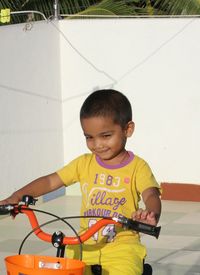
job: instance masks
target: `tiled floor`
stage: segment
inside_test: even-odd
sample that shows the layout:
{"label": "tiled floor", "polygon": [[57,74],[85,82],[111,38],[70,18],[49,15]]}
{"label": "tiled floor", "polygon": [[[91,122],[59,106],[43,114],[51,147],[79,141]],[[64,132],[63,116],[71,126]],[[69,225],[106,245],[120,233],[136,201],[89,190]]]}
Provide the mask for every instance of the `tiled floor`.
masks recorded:
{"label": "tiled floor", "polygon": [[[153,275],[195,275],[200,274],[200,203],[188,202],[181,202],[163,201],[163,213],[160,222],[162,228],[160,236],[158,240],[152,237],[145,235],[142,236],[142,242],[147,245],[148,253],[147,262],[151,263],[154,271]],[[18,215],[14,221],[9,217],[0,218],[0,275],[6,275],[4,261],[4,257],[18,253],[18,249],[21,241],[30,230],[30,227],[24,215]],[[50,202],[38,205],[38,208],[48,211],[51,211],[55,214],[62,216],[70,216],[79,214],[80,202],[80,197],[67,197],[63,196]],[[31,236],[24,245],[22,253],[50,255],[55,255],[54,248],[50,247],[49,244],[41,242],[33,236]],[[64,226],[59,222],[55,224],[48,225],[47,231],[53,232],[59,228],[59,229]],[[46,215],[39,214],[40,222],[45,222],[47,219]],[[73,225],[78,229],[78,221],[73,221]],[[72,235],[69,229],[65,233]]]}

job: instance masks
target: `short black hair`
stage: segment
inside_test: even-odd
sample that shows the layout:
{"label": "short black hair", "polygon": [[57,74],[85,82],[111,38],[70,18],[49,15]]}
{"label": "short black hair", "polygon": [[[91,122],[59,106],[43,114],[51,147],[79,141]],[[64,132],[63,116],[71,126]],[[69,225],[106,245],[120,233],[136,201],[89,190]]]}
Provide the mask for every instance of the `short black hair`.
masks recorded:
{"label": "short black hair", "polygon": [[114,123],[119,124],[123,129],[129,121],[132,121],[132,110],[131,105],[128,99],[125,95],[118,91],[111,89],[104,89],[102,90],[98,90],[92,93],[87,97],[82,106],[80,112],[80,119],[86,118],[103,116],[104,117],[113,117]]}

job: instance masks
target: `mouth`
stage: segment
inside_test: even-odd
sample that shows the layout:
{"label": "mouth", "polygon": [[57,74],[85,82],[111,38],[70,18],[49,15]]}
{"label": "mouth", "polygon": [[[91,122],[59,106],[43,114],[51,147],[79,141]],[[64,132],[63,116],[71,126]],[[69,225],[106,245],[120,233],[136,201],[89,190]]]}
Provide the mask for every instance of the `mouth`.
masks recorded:
{"label": "mouth", "polygon": [[110,149],[104,149],[102,150],[94,150],[94,153],[98,155],[106,154],[109,150]]}

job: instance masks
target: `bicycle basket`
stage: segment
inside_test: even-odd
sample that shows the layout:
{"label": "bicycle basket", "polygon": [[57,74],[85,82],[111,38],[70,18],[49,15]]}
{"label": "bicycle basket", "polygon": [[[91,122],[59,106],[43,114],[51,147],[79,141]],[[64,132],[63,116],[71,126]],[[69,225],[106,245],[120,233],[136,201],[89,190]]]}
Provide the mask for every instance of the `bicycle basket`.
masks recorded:
{"label": "bicycle basket", "polygon": [[85,264],[79,260],[62,258],[52,257],[48,256],[32,255],[24,254],[26,255],[15,255],[6,257],[5,260],[7,272],[7,275],[83,275]]}

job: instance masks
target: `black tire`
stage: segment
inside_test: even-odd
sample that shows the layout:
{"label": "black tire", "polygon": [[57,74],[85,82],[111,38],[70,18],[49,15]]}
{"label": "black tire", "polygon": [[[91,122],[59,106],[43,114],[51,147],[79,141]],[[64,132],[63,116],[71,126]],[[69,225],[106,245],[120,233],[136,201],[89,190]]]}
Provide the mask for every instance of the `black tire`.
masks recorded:
{"label": "black tire", "polygon": [[145,265],[144,263],[144,267],[143,274],[141,275],[152,275],[153,273],[153,271],[151,265],[146,263]]}

